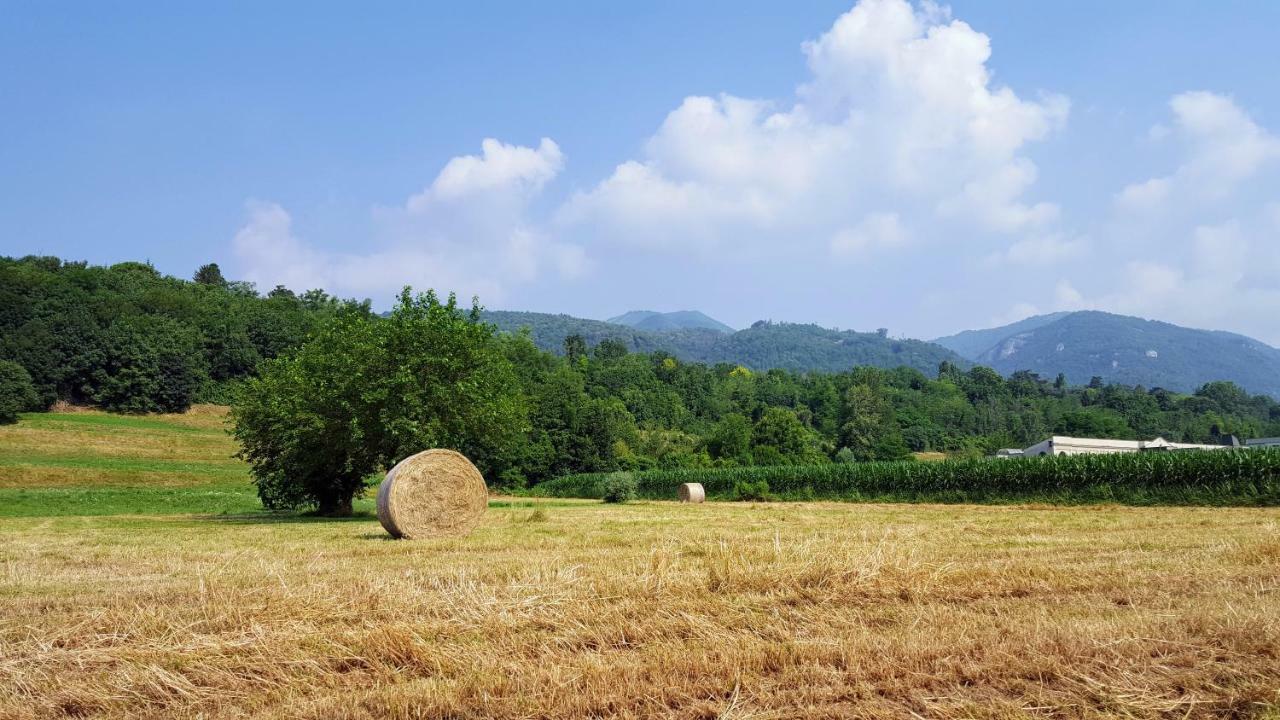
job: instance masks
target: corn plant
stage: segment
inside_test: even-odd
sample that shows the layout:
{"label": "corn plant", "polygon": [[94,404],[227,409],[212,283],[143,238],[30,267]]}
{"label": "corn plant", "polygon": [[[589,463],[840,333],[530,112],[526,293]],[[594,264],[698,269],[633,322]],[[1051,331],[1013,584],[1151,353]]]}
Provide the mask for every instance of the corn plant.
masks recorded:
{"label": "corn plant", "polygon": [[[706,469],[672,469],[634,473],[640,497],[671,500],[681,482],[699,482],[711,498],[728,499],[736,484],[766,482],[771,492],[784,499],[812,499],[923,502],[966,502],[985,503],[1037,501],[1069,503],[1112,502],[1128,504],[1231,505],[1280,505],[1280,449],[1258,449],[1063,456],[1006,460],[983,459],[936,462],[883,462]],[[563,477],[537,485],[531,493],[547,496],[601,498],[607,474],[582,474]]]}

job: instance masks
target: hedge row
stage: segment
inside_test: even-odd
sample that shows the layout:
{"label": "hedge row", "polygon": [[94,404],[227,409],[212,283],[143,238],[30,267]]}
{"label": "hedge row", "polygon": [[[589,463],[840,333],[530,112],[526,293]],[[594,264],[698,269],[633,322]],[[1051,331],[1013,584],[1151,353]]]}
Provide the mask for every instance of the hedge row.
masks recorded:
{"label": "hedge row", "polygon": [[[1208,505],[1280,505],[1280,449],[1190,451],[1068,456],[1003,460],[987,459],[934,462],[891,462],[733,468],[659,470],[634,473],[641,498],[674,499],[677,486],[686,482],[700,482],[713,500],[733,498],[737,484],[767,481],[769,490],[781,499],[824,499],[858,501],[997,503],[1010,502],[1093,503]],[[535,486],[528,492],[538,496],[593,498],[603,497],[605,473],[564,476]]]}

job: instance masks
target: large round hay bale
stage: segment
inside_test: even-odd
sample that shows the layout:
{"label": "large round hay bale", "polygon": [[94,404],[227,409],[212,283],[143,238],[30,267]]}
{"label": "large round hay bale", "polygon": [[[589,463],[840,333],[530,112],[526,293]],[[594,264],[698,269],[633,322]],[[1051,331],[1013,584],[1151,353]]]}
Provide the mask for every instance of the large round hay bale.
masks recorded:
{"label": "large round hay bale", "polygon": [[680,502],[697,503],[702,503],[705,499],[705,491],[701,483],[685,483],[678,487],[677,494]]}
{"label": "large round hay bale", "polygon": [[387,473],[379,488],[377,499],[377,512],[380,523],[393,537],[410,539],[430,537],[465,535],[477,525],[488,506],[487,488],[480,472],[465,456],[452,450],[430,449],[413,455],[401,461]]}

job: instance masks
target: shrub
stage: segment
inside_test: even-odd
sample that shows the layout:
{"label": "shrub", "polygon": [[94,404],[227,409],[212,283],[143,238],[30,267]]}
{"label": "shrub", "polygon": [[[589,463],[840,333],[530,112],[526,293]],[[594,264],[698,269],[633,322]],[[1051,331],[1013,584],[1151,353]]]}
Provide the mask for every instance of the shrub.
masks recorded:
{"label": "shrub", "polygon": [[637,482],[632,473],[624,472],[616,472],[610,474],[605,478],[603,500],[607,503],[625,503],[635,499],[638,495],[638,489]]}
{"label": "shrub", "polygon": [[11,361],[0,361],[0,424],[9,424],[17,421],[20,412],[38,409],[39,400],[30,375],[21,365]]}
{"label": "shrub", "polygon": [[765,480],[752,481],[748,480],[739,480],[734,483],[732,495],[735,500],[744,501],[765,501],[774,499],[769,490],[769,483]]}

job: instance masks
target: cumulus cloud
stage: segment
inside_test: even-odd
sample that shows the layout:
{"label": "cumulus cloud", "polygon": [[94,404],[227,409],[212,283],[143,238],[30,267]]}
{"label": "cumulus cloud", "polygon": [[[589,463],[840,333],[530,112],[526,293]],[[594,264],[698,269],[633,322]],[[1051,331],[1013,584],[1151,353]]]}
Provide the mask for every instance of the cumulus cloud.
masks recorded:
{"label": "cumulus cloud", "polygon": [[1086,239],[1067,235],[1063,233],[1051,233],[1027,237],[1014,243],[1004,250],[992,254],[987,257],[988,264],[995,265],[1036,266],[1052,266],[1082,256],[1088,251],[1089,245]]}
{"label": "cumulus cloud", "polygon": [[1157,210],[1163,206],[1168,199],[1173,182],[1171,177],[1157,177],[1141,182],[1128,185],[1117,194],[1116,201],[1120,209],[1142,212],[1149,212]]}
{"label": "cumulus cloud", "polygon": [[527,217],[530,203],[563,168],[563,156],[557,144],[545,137],[536,148],[509,145],[490,138],[483,141],[481,154],[452,158],[428,186],[397,207],[373,209],[370,234],[378,239],[365,251],[330,250],[297,238],[290,214],[276,203],[250,202],[247,221],[232,241],[241,277],[267,287],[282,284],[296,290],[320,287],[336,294],[388,298],[404,285],[456,292],[463,296],[479,295],[487,302],[502,302],[511,287],[532,282],[548,271],[565,278],[583,273],[588,263],[581,247],[552,239]]}
{"label": "cumulus cloud", "polygon": [[263,289],[281,285],[299,291],[318,287],[343,296],[392,296],[405,284],[415,285],[418,289],[437,288],[444,292],[458,289],[466,296],[477,294],[486,297],[502,294],[502,284],[492,278],[471,273],[466,261],[446,253],[436,252],[427,247],[400,246],[360,253],[336,251],[319,248],[300,240],[293,232],[291,215],[277,203],[255,202],[247,204],[248,220],[234,238],[233,249],[243,279],[255,282]]}
{"label": "cumulus cloud", "polygon": [[1152,253],[1153,258],[1121,261],[1113,274],[1104,269],[1086,281],[1096,289],[1084,294],[1067,281],[1060,282],[1054,300],[1054,309],[1097,309],[1170,321],[1198,327],[1235,330],[1280,345],[1274,319],[1280,308],[1280,230],[1269,228],[1264,214],[1243,220],[1235,219],[1192,227],[1185,235],[1166,238],[1163,253]]}
{"label": "cumulus cloud", "polygon": [[909,242],[909,235],[903,227],[898,215],[894,213],[872,213],[855,226],[838,231],[831,241],[830,245],[832,254],[838,257],[860,256],[877,249],[897,248]]}
{"label": "cumulus cloud", "polygon": [[549,138],[542,138],[538,149],[509,145],[492,138],[482,141],[482,154],[452,158],[439,173],[429,187],[409,198],[406,204],[408,210],[415,212],[422,211],[439,202],[447,202],[487,193],[499,192],[503,196],[526,197],[540,190],[563,169],[563,155],[557,144]]}
{"label": "cumulus cloud", "polygon": [[1172,130],[1158,124],[1151,134],[1162,140],[1172,138],[1182,146],[1182,161],[1173,173],[1134,183],[1123,188],[1115,198],[1121,211],[1144,213],[1161,211],[1172,204],[1180,207],[1195,206],[1229,197],[1238,186],[1268,165],[1280,160],[1280,138],[1261,127],[1229,97],[1205,91],[1193,91],[1174,96],[1169,103],[1173,116]]}
{"label": "cumulus cloud", "polygon": [[1069,282],[1065,280],[1059,280],[1055,287],[1054,296],[1054,304],[1053,306],[1055,310],[1073,310],[1090,309],[1082,294]]}
{"label": "cumulus cloud", "polygon": [[[1124,185],[1113,180],[1090,218],[1072,214],[1036,191],[1041,172],[1031,154],[1067,122],[1070,104],[1063,96],[1008,88],[993,76],[991,40],[940,5],[899,0],[860,0],[819,36],[800,45],[808,69],[792,95],[778,99],[745,98],[731,93],[688,96],[667,114],[636,155],[564,197],[546,196],[567,163],[559,145],[547,138],[530,147],[484,139],[479,153],[452,158],[424,188],[372,213],[364,249],[333,249],[320,237],[302,238],[284,207],[255,202],[233,243],[243,276],[265,286],[324,287],[341,294],[388,296],[404,284],[478,294],[488,303],[554,309],[599,316],[581,298],[640,307],[661,296],[742,322],[770,314],[843,326],[885,324],[885,305],[900,307],[918,334],[972,325],[975,313],[1009,320],[1051,310],[1102,309],[1247,332],[1280,343],[1273,317],[1280,309],[1280,206],[1268,174],[1280,168],[1280,139],[1227,95],[1198,90],[1171,97],[1168,117],[1137,140],[1143,152],[1163,155],[1168,166]],[[751,299],[742,297],[743,286],[760,289]],[[858,265],[875,265],[877,272],[855,272]]]}
{"label": "cumulus cloud", "polygon": [[233,237],[232,251],[240,263],[242,279],[270,287],[279,284],[290,287],[307,289],[324,287],[328,279],[323,260],[295,236],[292,229],[292,216],[278,204],[258,201],[246,203],[247,222]]}
{"label": "cumulus cloud", "polygon": [[1038,171],[1024,150],[1063,124],[1069,107],[1065,98],[1049,95],[1031,101],[994,82],[987,65],[991,52],[988,38],[931,3],[918,8],[903,0],[862,0],[820,37],[803,45],[810,76],[789,102],[778,103],[729,95],[687,97],[646,143],[643,158],[622,162],[608,178],[569,199],[559,215],[563,227],[580,228],[635,246],[651,248],[731,245],[767,247],[785,240],[793,253],[805,242],[824,243],[835,253],[899,244],[900,217],[929,229],[921,235],[938,238],[942,227],[959,226],[983,232],[1022,233],[1051,224],[1059,213],[1055,204],[1025,199]]}
{"label": "cumulus cloud", "polygon": [[1096,308],[1206,327],[1234,329],[1274,343],[1280,341],[1273,318],[1280,309],[1280,223],[1276,222],[1275,202],[1265,198],[1270,176],[1280,165],[1280,138],[1257,123],[1228,96],[1198,91],[1179,94],[1170,99],[1171,121],[1149,135],[1157,143],[1170,143],[1173,171],[1130,184],[1116,193],[1114,221],[1101,231],[1112,260],[1077,278],[1084,292],[1073,291],[1072,306]]}

